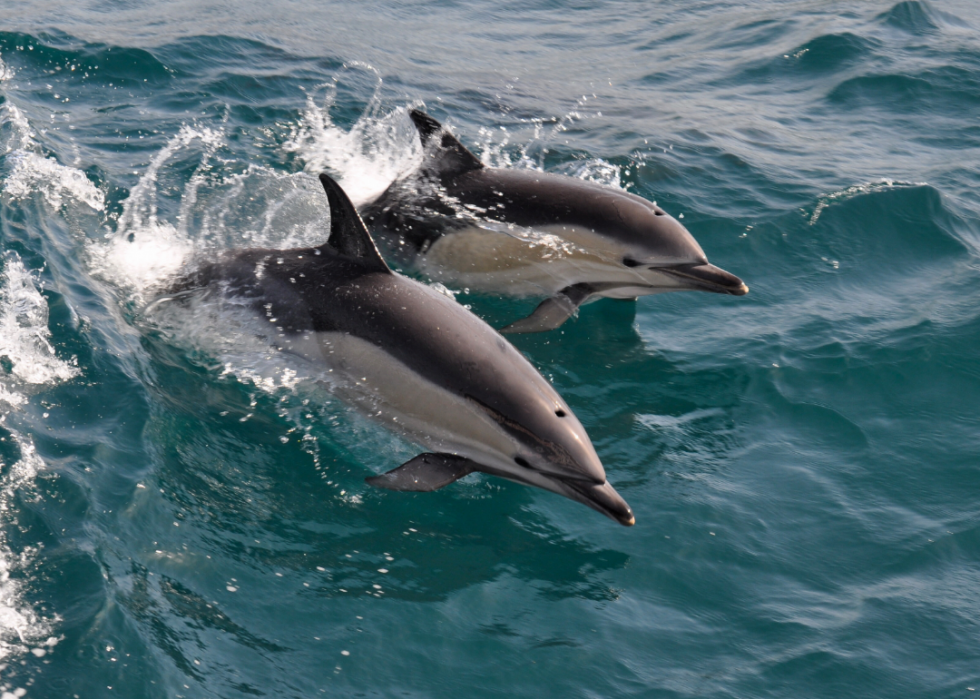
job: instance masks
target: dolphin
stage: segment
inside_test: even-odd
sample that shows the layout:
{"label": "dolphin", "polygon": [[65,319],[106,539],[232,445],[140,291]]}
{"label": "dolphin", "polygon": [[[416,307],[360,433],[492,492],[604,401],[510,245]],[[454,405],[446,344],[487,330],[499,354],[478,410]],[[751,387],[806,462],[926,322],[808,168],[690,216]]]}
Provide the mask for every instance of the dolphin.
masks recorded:
{"label": "dolphin", "polygon": [[548,296],[531,315],[502,329],[509,333],[548,331],[561,326],[582,304],[602,297],[624,299],[669,291],[698,290],[740,296],[749,291],[741,279],[709,263],[705,253],[688,230],[656,204],[621,190],[571,177],[531,170],[488,168],[435,119],[420,110],[409,111],[423,145],[423,163],[415,173],[396,181],[377,199],[362,209],[363,218],[382,239],[393,238],[388,246],[433,279],[484,291],[521,296]]}
{"label": "dolphin", "polygon": [[431,287],[392,271],[381,257],[370,234],[343,189],[326,174],[319,175],[329,201],[331,231],[325,245],[284,250],[248,249],[233,251],[192,271],[173,286],[169,293],[182,296],[203,289],[240,302],[267,325],[277,347],[325,367],[336,380],[331,387],[343,399],[369,416],[429,450],[388,472],[366,479],[372,486],[401,491],[434,491],[477,471],[548,490],[584,504],[628,527],[635,522],[631,509],[610,484],[586,431],[562,397],[525,357],[490,326],[449,297]]}

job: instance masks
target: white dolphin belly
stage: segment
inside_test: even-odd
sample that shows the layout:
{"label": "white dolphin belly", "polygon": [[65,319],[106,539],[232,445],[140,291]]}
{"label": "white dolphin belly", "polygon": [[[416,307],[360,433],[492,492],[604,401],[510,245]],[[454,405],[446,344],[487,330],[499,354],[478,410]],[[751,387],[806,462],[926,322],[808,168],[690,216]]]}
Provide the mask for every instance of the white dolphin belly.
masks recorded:
{"label": "white dolphin belly", "polygon": [[551,296],[571,285],[585,283],[617,285],[623,287],[600,291],[598,295],[613,298],[629,298],[683,287],[674,278],[645,269],[627,267],[621,263],[626,251],[617,243],[578,226],[548,225],[535,230],[517,229],[516,233],[473,226],[444,234],[420,257],[417,266],[426,276],[443,283],[491,293],[503,293],[514,296]]}

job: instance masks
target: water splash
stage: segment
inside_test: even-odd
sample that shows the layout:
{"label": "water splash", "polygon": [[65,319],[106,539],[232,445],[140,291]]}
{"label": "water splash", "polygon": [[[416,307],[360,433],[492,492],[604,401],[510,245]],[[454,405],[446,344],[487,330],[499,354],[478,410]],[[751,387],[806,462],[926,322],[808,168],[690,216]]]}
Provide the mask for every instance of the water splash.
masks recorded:
{"label": "water splash", "polygon": [[[590,98],[587,94],[577,100],[575,107],[562,116],[549,118],[537,117],[519,120],[532,127],[532,134],[522,142],[512,144],[512,131],[503,125],[493,129],[485,127],[479,128],[475,146],[480,152],[482,162],[491,167],[545,171],[544,160],[549,150],[548,144],[559,139],[575,122],[603,116],[601,112],[589,113],[585,111]],[[623,168],[598,157],[582,160],[574,160],[555,167],[553,172],[625,190],[629,186],[622,183]],[[597,99],[593,93],[590,99]]]}
{"label": "water splash", "polygon": [[[5,184],[4,190],[12,199],[25,200],[38,191],[53,209],[60,210],[69,199],[83,203],[96,211],[104,211],[104,195],[81,171],[61,164],[52,158],[43,156],[31,151],[19,150],[8,155],[8,161],[13,163],[13,169]],[[5,105],[8,113],[18,111],[11,105]]]}
{"label": "water splash", "polygon": [[201,163],[186,187],[185,196],[193,204],[208,160],[222,141],[222,133],[209,129],[198,129],[185,125],[154,157],[124,203],[124,209],[114,234],[107,233],[108,243],[93,245],[89,250],[93,272],[129,292],[135,300],[141,301],[165,280],[171,278],[183,268],[193,249],[184,226],[161,220],[158,214],[157,199],[157,181],[162,167],[180,151],[198,141],[205,147]]}
{"label": "water splash", "polygon": [[[53,158],[45,156],[27,117],[6,96],[0,107],[0,124],[7,133],[3,149],[6,162],[12,166],[3,186],[4,194],[15,200],[25,200],[39,192],[53,209],[60,210],[70,200],[81,202],[96,211],[103,211],[105,206],[105,195],[79,170],[62,164]],[[0,60],[0,88],[13,77],[13,72]]]}
{"label": "water splash", "polygon": [[16,254],[8,253],[4,259],[4,268],[0,280],[0,425],[5,426],[3,440],[13,440],[21,456],[9,465],[0,457],[0,588],[0,671],[6,659],[30,651],[42,658],[57,641],[50,634],[56,618],[44,618],[24,598],[24,586],[18,573],[32,566],[38,552],[30,546],[15,553],[6,534],[16,520],[15,505],[17,499],[33,491],[35,478],[44,465],[31,442],[6,424],[10,413],[25,405],[31,392],[72,379],[80,373],[75,359],[65,361],[57,357],[48,328],[48,305],[36,287],[36,281]]}
{"label": "water splash", "polygon": [[[382,80],[376,69],[364,63],[353,62],[348,64],[329,82],[315,90],[308,96],[306,108],[300,121],[293,129],[285,145],[285,151],[297,153],[304,162],[307,173],[318,173],[325,170],[335,174],[355,206],[361,206],[374,200],[395,180],[416,169],[421,161],[421,146],[405,110],[398,109],[383,115],[380,93]],[[364,71],[374,76],[375,88],[364,111],[350,129],[346,131],[333,123],[330,110],[336,102],[338,87],[347,72],[355,70]],[[323,96],[319,105],[316,96],[322,92]]]}
{"label": "water splash", "polygon": [[0,404],[21,405],[26,399],[24,392],[27,388],[54,385],[71,379],[80,373],[75,358],[65,361],[58,357],[52,344],[48,323],[48,309],[47,302],[36,287],[37,282],[15,253],[7,253],[4,259],[4,268],[0,278]]}
{"label": "water splash", "polygon": [[[246,164],[223,151],[227,146],[223,132],[205,127],[185,125],[154,156],[123,205],[123,212],[115,232],[106,234],[107,241],[92,243],[90,250],[93,272],[126,292],[139,306],[149,301],[197,258],[209,257],[229,248],[262,247],[281,249],[322,244],[329,231],[329,210],[319,182],[305,173],[283,173],[264,166]],[[161,214],[159,203],[159,179],[171,176],[175,161],[198,160],[192,175],[180,191],[178,212],[171,221]]]}
{"label": "water splash", "polygon": [[[530,121],[534,126],[533,136],[525,142],[516,146],[516,153],[511,145],[511,134],[504,126],[495,131],[482,126],[478,132],[477,146],[481,153],[481,160],[490,167],[545,171],[542,160],[547,151],[542,142],[542,136],[544,120],[535,119]],[[590,158],[585,160],[574,160],[555,167],[552,172],[612,187],[623,189],[622,179],[623,169],[618,165],[609,162],[601,158]],[[531,154],[538,150],[540,155],[536,157]],[[563,119],[556,121],[557,125],[563,123]]]}
{"label": "water splash", "polygon": [[623,170],[621,166],[608,162],[601,158],[591,158],[586,160],[572,161],[556,168],[555,172],[599,184],[624,190],[622,183],[622,176]]}

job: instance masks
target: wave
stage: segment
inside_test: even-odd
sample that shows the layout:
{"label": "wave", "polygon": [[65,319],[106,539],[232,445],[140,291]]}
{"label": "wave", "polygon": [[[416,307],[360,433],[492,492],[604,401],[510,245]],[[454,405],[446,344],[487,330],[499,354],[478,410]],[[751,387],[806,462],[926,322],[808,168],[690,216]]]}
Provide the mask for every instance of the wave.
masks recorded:
{"label": "wave", "polygon": [[[36,477],[46,467],[27,431],[20,427],[21,417],[32,396],[76,378],[81,374],[76,357],[60,357],[50,331],[48,302],[40,290],[39,272],[31,271],[18,253],[8,250],[0,256],[0,673],[19,656],[30,653],[41,659],[61,640],[53,634],[59,619],[40,610],[30,600],[32,575],[38,559],[38,547],[16,544],[9,535],[18,524],[21,502],[35,498]],[[7,215],[12,205],[20,207],[33,201],[42,202],[56,212],[63,212],[77,203],[99,212],[105,207],[104,194],[83,173],[45,154],[27,117],[5,94],[0,93],[0,130],[3,140],[3,204]],[[0,91],[16,76],[0,58]],[[23,696],[25,688],[4,685],[5,696]]]}
{"label": "wave", "polygon": [[811,226],[816,224],[824,210],[829,206],[846,201],[855,197],[879,191],[895,188],[929,186],[924,182],[898,182],[886,179],[878,181],[854,185],[820,196],[808,221]]}
{"label": "wave", "polygon": [[732,76],[727,76],[726,80],[738,83],[761,83],[775,79],[786,81],[788,89],[797,91],[818,83],[828,75],[873,60],[882,43],[874,38],[860,36],[851,32],[833,34],[823,34],[790,49],[779,55],[754,61],[743,67]]}
{"label": "wave", "polygon": [[967,115],[974,113],[980,104],[980,81],[975,72],[956,66],[941,66],[914,73],[886,73],[849,78],[835,87],[827,96],[828,100],[841,108],[852,109],[875,107],[899,114],[932,114],[945,117],[957,114]]}
{"label": "wave", "polygon": [[968,26],[962,19],[950,13],[938,10],[929,3],[922,0],[906,0],[895,5],[875,18],[878,23],[913,34],[926,34],[940,30],[946,24],[957,26]]}

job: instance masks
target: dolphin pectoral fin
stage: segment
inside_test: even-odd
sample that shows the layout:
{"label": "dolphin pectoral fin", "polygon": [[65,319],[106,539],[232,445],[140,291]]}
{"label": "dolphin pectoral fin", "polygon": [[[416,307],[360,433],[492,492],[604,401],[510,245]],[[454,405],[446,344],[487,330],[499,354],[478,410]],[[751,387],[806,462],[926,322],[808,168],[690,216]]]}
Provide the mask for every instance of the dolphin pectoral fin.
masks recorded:
{"label": "dolphin pectoral fin", "polygon": [[543,332],[553,330],[559,327],[576,312],[577,307],[565,294],[559,294],[544,301],[536,308],[532,314],[501,329],[500,332],[506,334]]}
{"label": "dolphin pectoral fin", "polygon": [[528,316],[501,329],[501,334],[543,332],[556,329],[577,312],[578,307],[587,300],[594,291],[590,285],[582,283],[573,285],[561,290],[558,294],[544,301]]}
{"label": "dolphin pectoral fin", "polygon": [[449,454],[423,453],[400,466],[384,474],[367,478],[365,482],[375,487],[398,491],[429,492],[440,489],[477,470],[477,466],[473,461],[461,456]]}

